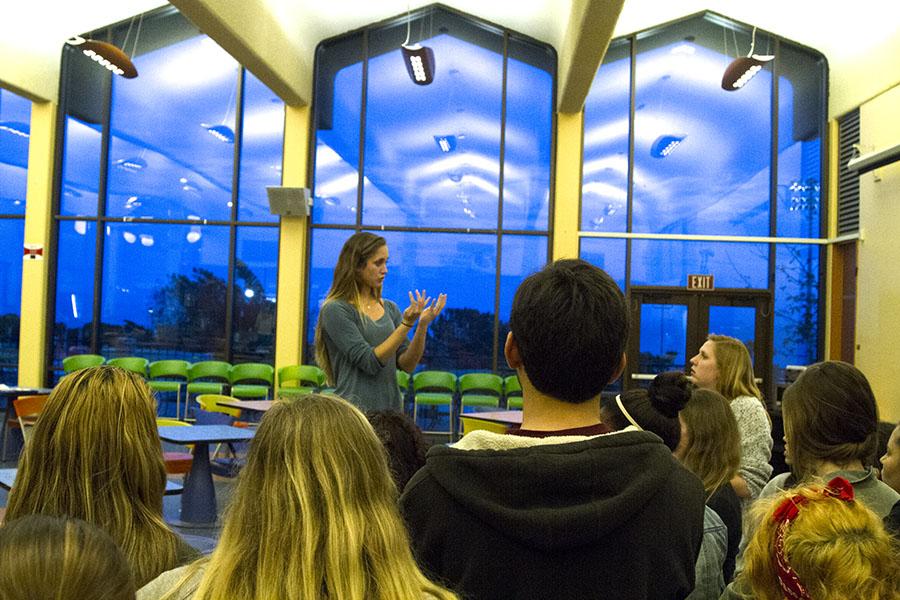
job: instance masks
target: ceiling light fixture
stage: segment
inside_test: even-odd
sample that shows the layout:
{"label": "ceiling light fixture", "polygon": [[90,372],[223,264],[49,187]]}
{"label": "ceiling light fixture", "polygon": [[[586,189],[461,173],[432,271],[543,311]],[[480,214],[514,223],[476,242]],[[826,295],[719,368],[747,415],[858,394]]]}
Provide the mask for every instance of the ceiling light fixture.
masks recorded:
{"label": "ceiling light fixture", "polygon": [[147,167],[147,162],[141,156],[117,160],[112,164],[116,167],[127,172],[137,172],[142,170]]}
{"label": "ceiling light fixture", "polygon": [[666,134],[658,137],[654,142],[651,147],[650,153],[653,158],[665,158],[687,137],[686,134],[674,135],[670,134]]}
{"label": "ceiling light fixture", "polygon": [[429,47],[418,44],[410,44],[410,37],[411,21],[409,5],[408,3],[407,18],[407,34],[406,39],[401,46],[401,52],[403,56],[406,69],[413,82],[418,85],[427,85],[433,82],[435,71],[435,60],[433,50]]}
{"label": "ceiling light fixture", "polygon": [[774,55],[754,55],[755,39],[757,28],[753,27],[750,51],[747,56],[737,58],[730,63],[726,69],[722,79],[721,86],[725,91],[735,91],[741,88],[753,78],[762,68],[764,64],[774,59]]}
{"label": "ceiling light fixture", "polygon": [[235,144],[235,133],[233,129],[225,123],[229,122],[231,108],[236,99],[237,85],[237,77],[236,79],[226,108],[226,112],[220,124],[215,124],[201,123],[201,125],[208,133],[221,142],[231,144]]}
{"label": "ceiling light fixture", "polygon": [[447,153],[451,152],[456,149],[457,145],[457,137],[453,135],[448,135],[444,136],[434,136],[435,141],[442,152]]}

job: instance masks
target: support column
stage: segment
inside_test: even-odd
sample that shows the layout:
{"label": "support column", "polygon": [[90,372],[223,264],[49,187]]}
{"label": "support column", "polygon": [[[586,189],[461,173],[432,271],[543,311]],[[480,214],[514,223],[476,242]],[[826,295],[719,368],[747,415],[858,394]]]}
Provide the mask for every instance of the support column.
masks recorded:
{"label": "support column", "polygon": [[[308,219],[303,217],[283,217],[280,224],[275,361],[276,372],[279,367],[302,363],[304,340],[305,291],[307,274]],[[298,107],[286,106],[284,137],[282,185],[293,187],[306,187],[308,182],[310,122],[310,106]]]}
{"label": "support column", "polygon": [[583,141],[583,111],[578,113],[557,113],[556,157],[555,202],[553,220],[553,247],[552,260],[564,258],[576,258],[579,254],[578,230],[581,192]]}
{"label": "support column", "polygon": [[24,241],[26,245],[38,245],[44,250],[41,259],[23,261],[18,370],[18,382],[20,386],[41,387],[45,384],[46,337],[48,306],[49,262],[49,244],[52,220],[52,192],[54,169],[54,151],[57,105],[50,102],[33,102],[31,114],[26,196],[25,228]]}

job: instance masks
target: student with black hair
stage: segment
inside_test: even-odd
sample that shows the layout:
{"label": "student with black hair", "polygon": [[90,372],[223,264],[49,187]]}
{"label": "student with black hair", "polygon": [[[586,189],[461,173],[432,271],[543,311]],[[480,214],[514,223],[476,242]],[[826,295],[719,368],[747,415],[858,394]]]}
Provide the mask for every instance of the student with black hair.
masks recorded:
{"label": "student with black hair", "polygon": [[454,445],[432,447],[424,467],[411,479],[400,501],[420,564],[465,598],[632,598],[685,598],[694,587],[694,567],[703,532],[704,498],[701,482],[680,465],[656,435],[632,429],[613,433],[600,421],[600,393],[604,386],[618,378],[623,368],[629,309],[619,288],[605,272],[581,260],[559,260],[525,279],[515,294],[504,352],[509,366],[516,370],[523,392],[523,427],[507,435],[475,430]]}

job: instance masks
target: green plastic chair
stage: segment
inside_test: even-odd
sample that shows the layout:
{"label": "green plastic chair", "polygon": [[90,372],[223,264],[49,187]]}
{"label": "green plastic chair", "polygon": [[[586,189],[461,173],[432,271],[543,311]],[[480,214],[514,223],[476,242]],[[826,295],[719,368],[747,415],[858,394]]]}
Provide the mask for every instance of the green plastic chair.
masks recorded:
{"label": "green plastic chair", "polygon": [[461,407],[460,412],[465,412],[465,406],[499,408],[501,398],[503,394],[503,379],[498,375],[491,373],[466,373],[459,378],[460,401]]}
{"label": "green plastic chair", "polygon": [[410,375],[406,372],[400,369],[396,370],[396,378],[398,387],[400,390],[401,394],[405,397],[409,389],[410,381]]}
{"label": "green plastic chair", "polygon": [[192,394],[222,394],[226,385],[230,383],[229,377],[232,364],[224,361],[202,361],[191,364],[188,370],[188,382],[186,388],[185,419],[187,416],[189,401]]}
{"label": "green plastic chair", "polygon": [[188,376],[190,364],[186,361],[182,360],[161,360],[150,363],[148,368],[149,376],[148,386],[156,392],[176,392],[176,418],[181,419],[180,409],[181,391],[183,386],[188,380]]}
{"label": "green plastic chair", "polygon": [[267,399],[274,382],[274,370],[271,365],[260,363],[243,363],[232,366],[229,378],[231,386],[230,392],[232,396],[242,399]]}
{"label": "green plastic chair", "polygon": [[326,380],[325,374],[318,366],[312,365],[290,365],[279,369],[277,374],[278,386],[278,395],[295,396],[320,391],[325,384]]}
{"label": "green plastic chair", "polygon": [[139,357],[120,357],[107,360],[108,365],[116,366],[123,369],[139,374],[143,377],[147,377],[147,369],[149,362],[147,359]]}
{"label": "green plastic chair", "polygon": [[517,375],[509,375],[504,380],[504,387],[506,400],[508,409],[520,409],[523,407],[522,392],[520,383],[518,379]]}
{"label": "green plastic chair", "polygon": [[94,354],[78,354],[65,357],[62,362],[64,372],[67,374],[82,369],[102,365],[106,360],[103,356]]}
{"label": "green plastic chair", "polygon": [[440,406],[447,405],[449,410],[448,431],[435,431],[423,430],[424,433],[445,433],[453,437],[453,408],[454,398],[457,388],[457,378],[453,373],[442,371],[422,371],[413,375],[412,380],[414,395],[414,409],[413,420],[417,423],[417,414],[419,405],[435,407],[435,411]]}

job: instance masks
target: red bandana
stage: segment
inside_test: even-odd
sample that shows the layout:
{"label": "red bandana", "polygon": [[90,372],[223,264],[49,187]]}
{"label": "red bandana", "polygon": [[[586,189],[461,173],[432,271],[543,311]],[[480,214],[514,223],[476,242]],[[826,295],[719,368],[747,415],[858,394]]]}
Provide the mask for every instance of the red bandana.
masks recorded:
{"label": "red bandana", "polygon": [[[808,502],[807,498],[799,495],[795,495],[782,501],[776,509],[772,518],[774,522],[778,523],[774,544],[774,559],[776,571],[781,589],[788,600],[811,600],[807,590],[800,581],[796,573],[791,567],[784,552],[784,539],[786,531],[791,522],[798,516],[800,507]],[[854,491],[852,485],[846,478],[836,477],[831,480],[823,491],[823,497],[834,497],[850,503],[854,498]]]}

